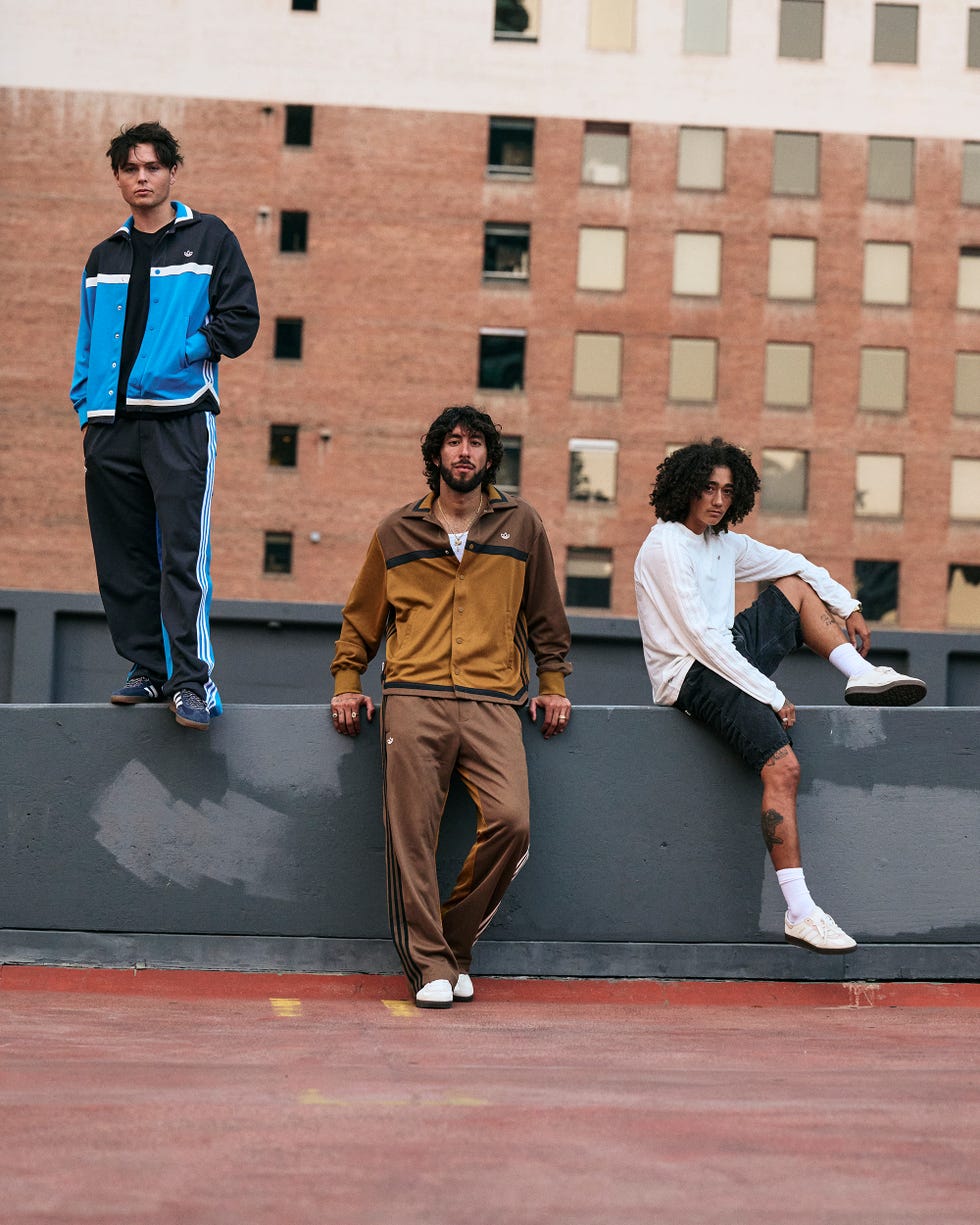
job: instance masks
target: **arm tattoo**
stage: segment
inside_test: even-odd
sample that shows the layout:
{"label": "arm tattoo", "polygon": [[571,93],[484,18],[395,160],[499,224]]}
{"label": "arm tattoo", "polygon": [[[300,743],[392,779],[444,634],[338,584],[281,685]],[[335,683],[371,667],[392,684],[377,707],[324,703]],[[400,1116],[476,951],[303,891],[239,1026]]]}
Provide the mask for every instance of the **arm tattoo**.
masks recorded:
{"label": "arm tattoo", "polygon": [[773,809],[763,811],[761,818],[762,833],[767,849],[771,853],[775,845],[782,845],[783,841],[776,833],[777,828],[784,820],[783,816]]}

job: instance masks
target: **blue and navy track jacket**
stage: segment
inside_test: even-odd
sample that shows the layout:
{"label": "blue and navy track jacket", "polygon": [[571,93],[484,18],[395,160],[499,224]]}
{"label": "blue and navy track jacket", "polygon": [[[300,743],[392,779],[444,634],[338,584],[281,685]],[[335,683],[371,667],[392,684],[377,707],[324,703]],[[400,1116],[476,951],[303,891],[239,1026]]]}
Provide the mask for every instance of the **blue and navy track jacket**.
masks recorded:
{"label": "blue and navy track jacket", "polygon": [[143,339],[128,380],[125,405],[117,405],[119,370],[132,259],[132,216],[115,233],[93,248],[82,277],[80,318],[71,398],[81,425],[93,420],[111,423],[118,408],[142,415],[174,414],[203,409],[219,412],[217,363],[221,356],[236,357],[248,350],[258,331],[259,315],[253,279],[234,233],[216,216],[195,213],[185,205],[174,200],[175,217],[155,249],[150,274],[148,315]]}

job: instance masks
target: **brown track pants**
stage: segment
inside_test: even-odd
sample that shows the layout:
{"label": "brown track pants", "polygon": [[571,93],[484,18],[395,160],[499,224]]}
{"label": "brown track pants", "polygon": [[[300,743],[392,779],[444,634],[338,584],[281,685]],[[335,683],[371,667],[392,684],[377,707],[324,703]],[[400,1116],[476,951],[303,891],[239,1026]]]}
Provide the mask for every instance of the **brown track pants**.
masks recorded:
{"label": "brown track pants", "polygon": [[[501,703],[395,695],[384,697],[381,720],[388,907],[393,939],[413,993],[432,980],[447,979],[455,985],[459,973],[469,971],[473,945],[491,920],[513,878],[527,859],[529,843],[529,803],[527,769],[518,708]],[[454,768],[458,772],[477,809],[476,837],[448,900],[441,906],[435,858],[441,821]]]}

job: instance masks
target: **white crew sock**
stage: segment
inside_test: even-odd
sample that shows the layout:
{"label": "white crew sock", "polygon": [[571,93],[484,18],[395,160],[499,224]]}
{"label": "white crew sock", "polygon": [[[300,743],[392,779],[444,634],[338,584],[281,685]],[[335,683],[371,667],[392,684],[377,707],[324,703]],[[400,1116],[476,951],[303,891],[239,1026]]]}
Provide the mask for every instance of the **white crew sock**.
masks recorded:
{"label": "white crew sock", "polygon": [[850,642],[838,644],[828,655],[828,661],[846,677],[851,678],[862,674],[872,669],[874,665],[862,656]]}
{"label": "white crew sock", "polygon": [[807,887],[802,868],[777,869],[776,875],[785,899],[790,923],[797,923],[809,916],[816,907]]}

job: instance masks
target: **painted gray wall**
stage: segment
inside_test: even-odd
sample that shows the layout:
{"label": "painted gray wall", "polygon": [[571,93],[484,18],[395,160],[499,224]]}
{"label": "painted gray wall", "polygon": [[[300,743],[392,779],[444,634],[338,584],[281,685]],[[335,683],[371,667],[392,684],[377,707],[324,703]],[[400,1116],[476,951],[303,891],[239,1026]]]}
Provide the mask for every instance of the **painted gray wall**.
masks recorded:
{"label": "painted gray wall", "polygon": [[[475,973],[797,979],[975,979],[980,969],[980,708],[887,710],[816,707],[802,709],[794,736],[805,772],[799,804],[808,879],[816,899],[861,941],[845,958],[820,957],[782,943],[782,901],[758,831],[759,780],[702,728],[673,709],[579,706],[566,735],[546,743],[528,721],[526,735],[533,804],[531,857],[476,952]],[[395,972],[385,913],[383,837],[380,818],[380,755],[376,726],[354,742],[333,733],[325,706],[231,705],[206,736],[178,727],[165,707],[113,707],[101,704],[0,706],[0,961],[324,971]],[[453,791],[440,848],[442,884],[448,888],[472,837],[473,811],[464,793]]]}
{"label": "painted gray wall", "polygon": [[[121,682],[127,667],[112,648],[100,600],[96,595],[0,590],[0,703],[101,703]],[[225,702],[266,704],[321,703],[331,692],[329,667],[341,621],[340,606],[218,600],[212,614],[217,680]],[[569,689],[574,701],[589,704],[648,705],[651,700],[636,620],[596,616],[572,616],[574,674]],[[980,706],[980,634],[926,633],[874,630],[872,660],[923,676],[930,689],[925,703],[937,706]],[[785,662],[780,673],[783,686],[797,704],[835,704],[841,701],[842,686],[836,674],[804,649]],[[376,662],[367,675],[366,690],[377,697],[379,670]]]}

